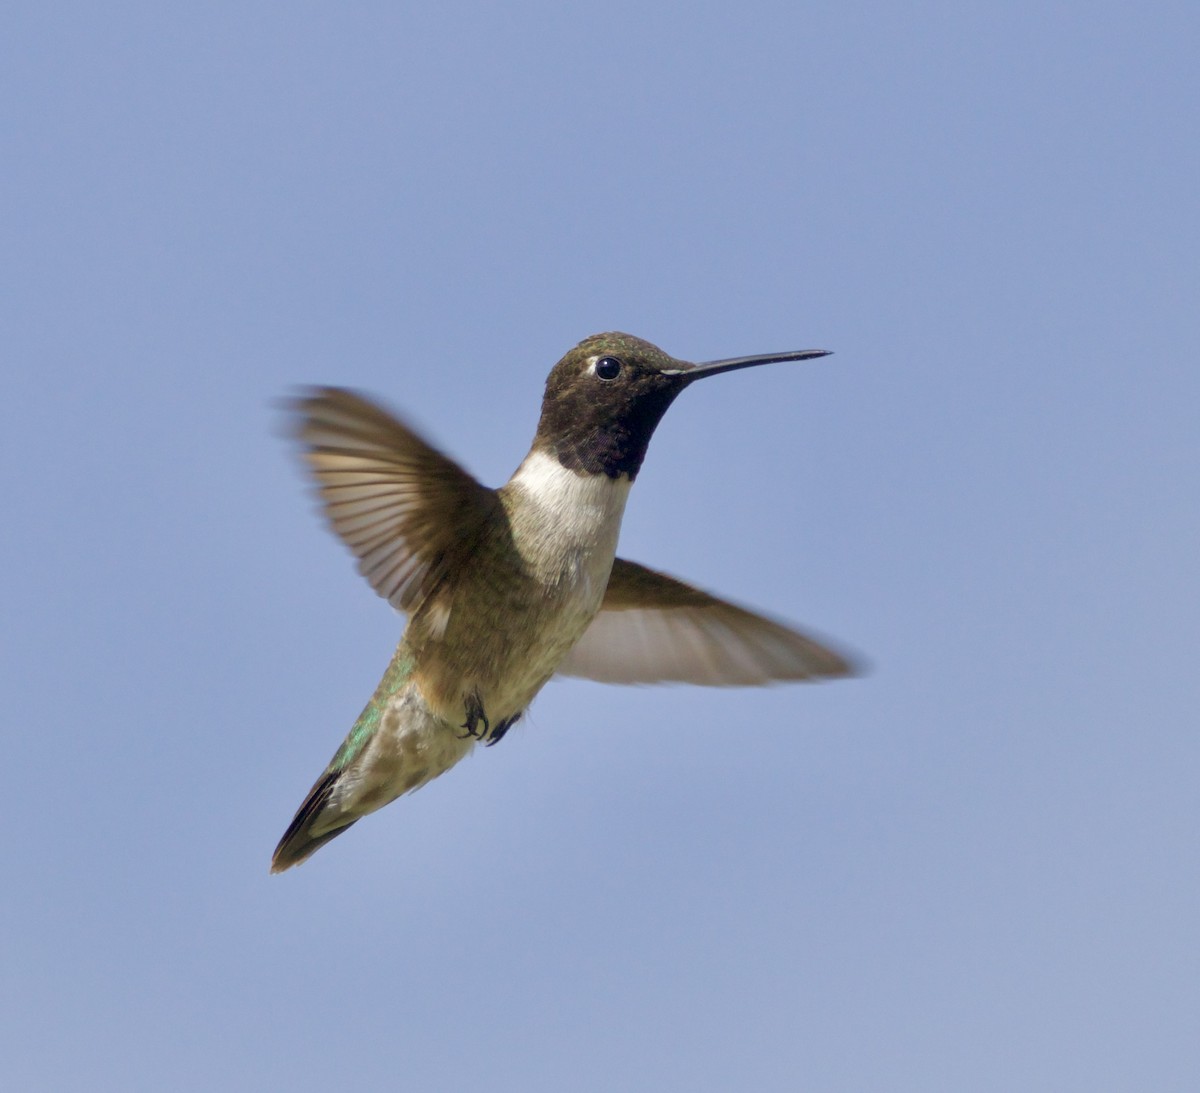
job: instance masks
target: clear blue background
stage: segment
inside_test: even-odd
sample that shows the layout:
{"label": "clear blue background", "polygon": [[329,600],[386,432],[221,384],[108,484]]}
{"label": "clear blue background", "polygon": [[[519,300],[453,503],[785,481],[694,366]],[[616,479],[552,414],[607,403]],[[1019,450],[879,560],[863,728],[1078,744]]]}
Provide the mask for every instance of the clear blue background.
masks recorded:
{"label": "clear blue background", "polygon": [[[1194,1090],[1200,1059],[1198,799],[1200,201],[1194,4],[382,4],[16,4],[7,6],[0,43],[3,179],[0,441],[5,836],[0,854],[0,1086],[24,1090],[492,1089],[497,1090]],[[630,503],[621,552],[844,640],[873,664],[863,680],[743,692],[553,683],[505,743],[365,822],[294,873],[268,877],[269,851],[382,672],[401,626],[315,516],[271,402],[298,382],[346,383],[380,394],[489,485],[503,482],[527,450],[547,369],[579,338],[616,327],[691,360],[811,345],[837,350],[826,362],[726,376],[688,392],[663,423]]]}

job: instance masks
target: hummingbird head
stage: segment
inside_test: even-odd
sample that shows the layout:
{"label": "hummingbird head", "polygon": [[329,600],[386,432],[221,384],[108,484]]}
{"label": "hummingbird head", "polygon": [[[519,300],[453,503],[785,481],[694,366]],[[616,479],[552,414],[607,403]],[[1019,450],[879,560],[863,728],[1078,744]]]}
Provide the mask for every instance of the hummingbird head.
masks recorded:
{"label": "hummingbird head", "polygon": [[774,362],[810,359],[826,355],[826,350],[806,350],[728,359],[696,364],[676,360],[651,343],[625,333],[613,332],[590,336],[567,353],[552,369],[547,380],[540,421],[533,445],[550,450],[567,469],[616,478],[625,474],[632,482],[641,466],[654,429],[678,394],[695,380],[723,372]]}

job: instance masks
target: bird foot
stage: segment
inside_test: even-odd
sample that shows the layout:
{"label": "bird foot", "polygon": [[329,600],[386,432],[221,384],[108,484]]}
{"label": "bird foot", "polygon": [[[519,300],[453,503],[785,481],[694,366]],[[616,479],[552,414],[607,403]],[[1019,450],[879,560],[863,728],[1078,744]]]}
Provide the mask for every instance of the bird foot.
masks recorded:
{"label": "bird foot", "polygon": [[467,719],[460,727],[466,730],[461,739],[470,738],[482,741],[487,746],[494,746],[520,718],[522,712],[501,721],[499,721],[493,730],[483,708],[482,702],[477,694],[471,694],[466,700],[466,711]]}
{"label": "bird foot", "polygon": [[[466,730],[462,738],[470,738],[482,740],[488,736],[490,731],[490,723],[484,711],[481,700],[477,694],[471,694],[466,699],[466,715],[467,719],[460,727]],[[478,728],[482,721],[482,729]]]}
{"label": "bird foot", "polygon": [[509,729],[521,718],[522,714],[519,713],[498,723],[487,741],[485,746],[493,746],[500,741]]}

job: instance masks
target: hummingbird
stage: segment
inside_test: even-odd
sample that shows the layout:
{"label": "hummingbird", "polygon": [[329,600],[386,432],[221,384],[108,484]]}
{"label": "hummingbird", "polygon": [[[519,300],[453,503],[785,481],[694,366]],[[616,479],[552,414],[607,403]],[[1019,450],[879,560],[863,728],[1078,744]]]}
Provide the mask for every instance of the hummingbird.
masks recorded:
{"label": "hummingbird", "polygon": [[517,722],[544,685],[556,674],[613,683],[685,682],[709,686],[741,686],[848,676],[854,669],[848,657],[781,623],[615,554],[625,505],[657,424],[680,392],[698,380],[747,367],[825,357],[825,350],[799,350],[689,364],[630,334],[611,332],[589,336],[563,356],[548,375],[537,431],[529,452],[505,486],[488,489],[372,399],[343,387],[307,387],[286,405],[326,519],[357,559],[358,569],[377,593],[409,619],[376,691],[298,810],[272,856],[272,873],[295,866],[365,816],[444,773],[479,744],[493,746]]}

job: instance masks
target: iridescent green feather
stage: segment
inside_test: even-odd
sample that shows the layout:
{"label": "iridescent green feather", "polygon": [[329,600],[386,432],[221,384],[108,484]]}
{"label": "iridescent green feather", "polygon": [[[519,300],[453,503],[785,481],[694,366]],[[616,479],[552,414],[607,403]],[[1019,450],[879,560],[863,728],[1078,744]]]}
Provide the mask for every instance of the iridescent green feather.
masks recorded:
{"label": "iridescent green feather", "polygon": [[340,772],[356,759],[378,728],[384,712],[391,700],[406,683],[412,674],[414,663],[411,655],[398,650],[371,698],[348,734],[327,768],[327,773]]}
{"label": "iridescent green feather", "polygon": [[359,757],[379,726],[390,701],[410,679],[413,669],[413,660],[402,643],[372,697],[324,773],[313,787],[277,846],[272,862],[272,872],[279,872],[304,860],[322,845],[345,830],[355,822],[357,817],[349,816],[341,818],[340,824],[313,834],[314,825],[322,822],[327,826],[329,821],[326,809],[342,771]]}

